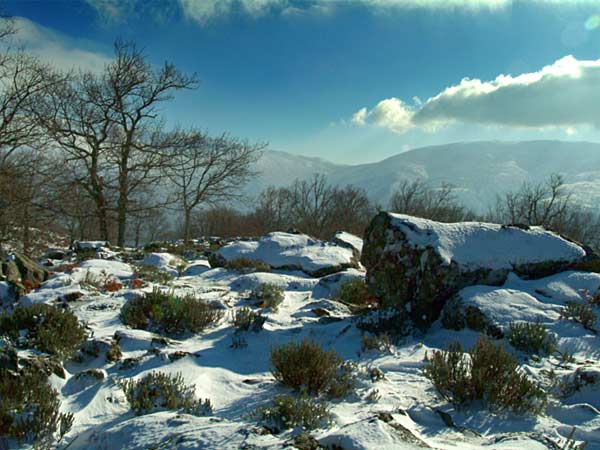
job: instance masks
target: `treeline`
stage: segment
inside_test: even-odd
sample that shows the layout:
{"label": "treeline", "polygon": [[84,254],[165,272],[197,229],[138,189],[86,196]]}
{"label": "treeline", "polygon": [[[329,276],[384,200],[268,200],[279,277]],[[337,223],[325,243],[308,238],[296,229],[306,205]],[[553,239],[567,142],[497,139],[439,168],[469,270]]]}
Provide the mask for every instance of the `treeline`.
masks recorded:
{"label": "treeline", "polygon": [[162,218],[164,207],[174,207],[183,212],[183,236],[189,239],[192,214],[201,206],[222,204],[240,196],[244,185],[253,175],[251,167],[265,145],[234,138],[228,135],[212,136],[195,128],[185,129],[165,126],[164,107],[178,92],[197,88],[199,80],[195,74],[185,74],[169,62],[155,68],[133,43],[115,42],[113,59],[101,71],[75,70],[66,72],[42,62],[25,51],[16,49],[14,23],[9,19],[1,19],[0,47],[4,48],[0,55],[0,243],[17,232],[26,252],[31,242],[32,229],[54,230],[68,233],[71,239],[94,239],[109,240],[119,245],[151,236],[164,225]]}
{"label": "treeline", "polygon": [[[365,191],[350,185],[342,187],[328,185],[325,175],[316,175],[308,180],[297,180],[291,186],[280,188],[270,187],[260,195],[253,210],[243,213],[238,208],[217,207],[199,211],[194,218],[193,234],[197,236],[219,236],[224,237],[247,236],[259,236],[272,231],[296,230],[323,239],[329,239],[338,231],[346,231],[361,236],[377,211],[386,210],[443,222],[477,221],[524,226],[540,226],[600,250],[600,217],[597,213],[578,205],[566,189],[562,177],[556,174],[550,176],[547,181],[536,184],[526,183],[509,192],[498,194],[495,201],[486,213],[477,213],[460,203],[456,195],[456,190],[446,183],[437,187],[428,185],[424,180],[404,181],[393,194],[388,205],[382,206],[370,201]],[[175,232],[174,237],[182,234]]]}
{"label": "treeline", "polygon": [[365,190],[350,186],[341,187],[329,185],[324,175],[316,175],[307,180],[296,180],[290,187],[269,187],[256,200],[254,209],[248,212],[240,212],[239,208],[219,207],[197,212],[193,221],[193,234],[197,236],[207,236],[211,235],[224,237],[243,236],[258,236],[273,231],[284,231],[295,230],[322,239],[329,239],[338,231],[342,230],[361,235],[369,222],[380,209],[370,201]]}

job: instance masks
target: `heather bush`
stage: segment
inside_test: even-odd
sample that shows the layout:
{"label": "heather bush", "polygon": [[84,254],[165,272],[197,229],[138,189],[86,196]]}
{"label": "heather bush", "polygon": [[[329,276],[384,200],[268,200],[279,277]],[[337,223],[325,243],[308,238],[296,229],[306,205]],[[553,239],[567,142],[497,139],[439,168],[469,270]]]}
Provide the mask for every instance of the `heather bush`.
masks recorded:
{"label": "heather bush", "polygon": [[122,307],[120,316],[123,323],[137,329],[151,330],[169,334],[177,334],[185,332],[199,332],[216,322],[222,317],[222,311],[191,295],[181,297],[155,288],[152,292],[137,296],[130,300]]}
{"label": "heather bush", "polygon": [[42,371],[30,369],[20,369],[17,373],[4,369],[0,369],[0,436],[14,438],[21,444],[26,442],[33,445],[33,447],[47,449],[54,448],[54,443],[62,438],[71,428],[73,421],[73,415],[60,413],[60,401],[57,393],[49,384],[46,376]]}
{"label": "heather bush", "polygon": [[122,352],[120,347],[118,343],[113,341],[110,346],[106,353],[106,360],[110,362],[114,362],[119,361],[122,357]]}
{"label": "heather bush", "polygon": [[136,267],[136,274],[138,278],[147,282],[154,283],[162,285],[167,285],[173,281],[174,277],[171,273],[153,266],[140,265]]}
{"label": "heather bush", "polygon": [[244,273],[257,272],[271,272],[271,267],[267,264],[260,260],[248,258],[234,258],[236,259],[229,260],[224,263],[224,268]]}
{"label": "heather bush", "polygon": [[597,317],[589,303],[567,302],[561,313],[561,317],[565,319],[569,319],[581,324],[584,328],[594,332],[596,332],[595,328],[594,328]]}
{"label": "heather bush", "polygon": [[251,296],[256,299],[260,301],[259,306],[262,308],[270,308],[274,311],[276,311],[279,305],[283,302],[284,298],[284,293],[283,289],[273,284],[267,283],[261,283],[252,291]]}
{"label": "heather bush", "polygon": [[277,381],[297,391],[303,391],[314,395],[325,394],[336,398],[344,396],[351,392],[354,388],[354,382],[353,367],[347,363],[333,350],[324,350],[317,342],[307,339],[297,342],[291,342],[271,349],[271,371]]}
{"label": "heather bush", "polygon": [[276,395],[269,405],[258,408],[254,415],[261,423],[264,426],[276,433],[289,429],[300,427],[307,430],[316,429],[328,423],[330,419],[330,415],[328,411],[328,405],[324,402],[319,402],[305,395],[298,396],[290,395]]}
{"label": "heather bush", "polygon": [[260,331],[263,327],[266,317],[259,313],[254,312],[249,308],[239,308],[235,313],[234,318],[234,325],[237,331],[252,331],[256,332]]}
{"label": "heather bush", "polygon": [[539,323],[531,323],[524,322],[520,323],[513,323],[509,325],[508,334],[508,342],[515,348],[530,354],[544,354],[549,355],[555,351],[557,343],[556,338],[553,334],[549,333],[545,326]]}
{"label": "heather bush", "polygon": [[539,413],[545,405],[546,394],[538,385],[533,382],[519,369],[516,359],[504,350],[502,346],[493,342],[488,337],[481,337],[467,355],[463,351],[462,346],[458,343],[451,344],[447,351],[434,351],[432,355],[426,357],[424,372],[442,396],[458,405],[462,405],[475,401],[481,401],[489,407],[501,410],[511,410],[518,413],[530,412]]}
{"label": "heather bush", "polygon": [[179,411],[200,416],[209,415],[212,411],[212,406],[209,399],[202,400],[195,397],[195,385],[186,385],[181,374],[172,375],[159,372],[152,372],[138,380],[125,380],[120,384],[132,409],[138,416],[162,409]]}
{"label": "heather bush", "polygon": [[[43,304],[35,304],[27,307],[21,306],[17,307],[12,314],[5,314],[0,317],[0,332],[8,337],[15,345],[28,348],[34,348],[40,351],[54,355],[61,359],[67,359],[74,356],[87,336],[86,330],[71,311],[51,305]],[[22,336],[22,330],[27,330],[26,334]]]}

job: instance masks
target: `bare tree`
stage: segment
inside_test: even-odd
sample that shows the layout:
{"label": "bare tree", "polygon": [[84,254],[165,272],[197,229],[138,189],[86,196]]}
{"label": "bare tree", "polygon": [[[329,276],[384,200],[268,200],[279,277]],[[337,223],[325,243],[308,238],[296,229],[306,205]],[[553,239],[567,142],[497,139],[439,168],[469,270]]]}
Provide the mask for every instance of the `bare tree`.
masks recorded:
{"label": "bare tree", "polygon": [[336,231],[346,231],[361,235],[378,209],[369,199],[365,191],[350,185],[343,187],[330,185],[324,175],[317,174],[306,180],[296,180],[291,186],[279,188],[271,187],[266,189],[258,198],[258,206],[252,214],[255,227],[263,232],[276,231],[285,231],[293,228],[319,238],[328,239],[332,237]]}
{"label": "bare tree", "polygon": [[260,156],[264,144],[253,144],[225,135],[215,138],[209,137],[202,133],[193,131],[185,134],[184,144],[172,148],[169,165],[165,167],[167,176],[175,188],[175,196],[183,212],[183,236],[186,243],[191,239],[191,222],[192,214],[199,206],[213,206],[239,199],[243,196],[243,187],[255,173],[252,169],[252,165]]}
{"label": "bare tree", "polygon": [[531,226],[540,226],[567,236],[573,239],[591,246],[597,249],[600,248],[600,218],[597,213],[577,205],[565,187],[563,178],[558,174],[552,174],[546,181],[538,184],[524,183],[518,190],[497,196],[496,203],[488,215],[487,220],[505,224],[519,224]]}
{"label": "bare tree", "polygon": [[506,193],[497,197],[496,203],[490,215],[492,220],[514,224],[537,225],[547,227],[562,227],[558,224],[565,223],[571,208],[571,195],[565,191],[563,178],[558,174],[552,174],[546,182],[537,184],[524,183],[517,191]]}
{"label": "bare tree", "polygon": [[161,175],[160,168],[166,164],[166,149],[173,146],[169,139],[173,134],[165,133],[158,114],[160,104],[173,98],[173,93],[179,90],[194,88],[198,83],[195,75],[187,76],[167,62],[158,70],[154,70],[144,55],[134,44],[118,42],[115,45],[115,60],[104,69],[103,82],[107,89],[114,114],[113,118],[115,127],[111,139],[111,161],[117,166],[117,199],[118,245],[124,244],[130,200],[135,193],[146,185],[155,183]]}
{"label": "bare tree", "polygon": [[109,241],[109,217],[111,205],[111,176],[109,155],[112,143],[110,139],[114,128],[114,117],[113,104],[100,78],[95,74],[87,72],[69,77],[45,96],[43,107],[39,109],[37,115],[38,121],[56,146],[64,152],[65,162],[70,169],[70,176],[64,180],[67,185],[80,187],[94,203],[100,238]]}
{"label": "bare tree", "polygon": [[429,186],[422,180],[404,181],[392,196],[390,203],[391,210],[395,212],[428,219],[444,222],[457,222],[472,219],[475,215],[457,201],[452,186],[443,182],[439,188],[433,188]]}

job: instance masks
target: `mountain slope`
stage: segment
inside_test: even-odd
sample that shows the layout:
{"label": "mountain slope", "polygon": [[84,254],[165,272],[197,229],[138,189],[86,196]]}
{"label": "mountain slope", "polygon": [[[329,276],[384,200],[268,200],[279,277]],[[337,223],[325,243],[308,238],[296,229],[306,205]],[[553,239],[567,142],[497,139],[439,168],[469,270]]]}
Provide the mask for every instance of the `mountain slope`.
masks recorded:
{"label": "mountain slope", "polygon": [[399,154],[376,163],[356,165],[338,165],[319,159],[301,157],[280,152],[266,151],[257,167],[261,174],[249,187],[249,193],[254,194],[269,185],[283,186],[289,184],[296,178],[305,178],[315,173],[324,173],[333,184],[351,184],[366,189],[372,199],[386,205],[391,195],[404,180],[424,179],[434,187],[446,181],[457,188],[457,195],[467,205],[482,212],[494,201],[496,194],[516,189],[524,182],[541,182],[554,172],[563,174],[567,185],[579,202],[593,208],[600,204],[600,144],[585,142],[539,141],[514,142],[483,141],[481,142],[457,143],[419,148]]}

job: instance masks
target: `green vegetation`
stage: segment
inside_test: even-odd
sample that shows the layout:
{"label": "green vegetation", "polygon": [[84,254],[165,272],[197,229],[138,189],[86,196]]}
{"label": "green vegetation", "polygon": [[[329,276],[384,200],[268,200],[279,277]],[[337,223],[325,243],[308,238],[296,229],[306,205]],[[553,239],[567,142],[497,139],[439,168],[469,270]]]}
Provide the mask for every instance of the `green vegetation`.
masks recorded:
{"label": "green vegetation", "polygon": [[288,429],[299,427],[309,430],[315,429],[326,424],[330,419],[330,415],[328,411],[328,405],[324,402],[319,402],[305,395],[298,396],[288,395],[278,395],[273,398],[270,404],[259,408],[254,414],[263,425],[275,433],[278,433]]}
{"label": "green vegetation", "polygon": [[458,343],[451,344],[447,351],[434,351],[430,358],[426,356],[424,372],[442,396],[457,405],[462,405],[475,401],[481,401],[490,408],[496,408],[500,410],[511,410],[517,413],[533,412],[538,414],[544,408],[546,401],[546,394],[538,385],[528,379],[526,375],[519,370],[517,361],[498,344],[493,343],[488,337],[481,337],[467,355],[463,351],[463,347]]}
{"label": "green vegetation", "polygon": [[565,319],[569,319],[581,324],[584,328],[593,332],[596,332],[595,328],[595,324],[597,317],[588,303],[568,302],[561,312],[561,317]]}
{"label": "green vegetation", "polygon": [[267,264],[260,260],[248,258],[237,258],[235,259],[229,260],[224,263],[224,268],[244,273],[257,272],[271,272],[271,267]]}
{"label": "green vegetation", "polygon": [[38,370],[28,369],[21,369],[15,372],[0,368],[0,436],[14,438],[20,443],[25,442],[32,444],[36,448],[47,449],[54,448],[55,436],[60,440],[70,429],[73,422],[73,415],[60,413],[60,403],[57,392],[50,386],[44,373]]}
{"label": "green vegetation", "polygon": [[136,268],[136,273],[138,278],[147,282],[154,283],[162,285],[167,285],[173,281],[174,276],[168,272],[153,266],[142,265],[138,265]]}
{"label": "green vegetation", "polygon": [[273,284],[267,283],[261,283],[252,291],[251,296],[256,299],[260,300],[259,306],[262,308],[270,308],[275,312],[284,299],[284,293],[283,289]]}
{"label": "green vegetation", "polygon": [[138,415],[147,414],[156,410],[164,409],[183,412],[200,416],[212,414],[212,407],[209,399],[201,400],[195,398],[195,385],[186,385],[181,374],[171,375],[159,372],[151,372],[139,380],[126,380],[120,383],[132,410]]}
{"label": "green vegetation", "polygon": [[307,339],[297,342],[293,342],[272,348],[271,355],[272,373],[277,381],[297,391],[301,391],[314,395],[326,394],[335,398],[340,398],[353,391],[355,382],[353,374],[353,367],[347,363],[333,350],[324,350],[317,342]]}
{"label": "green vegetation", "polygon": [[[74,356],[87,336],[86,330],[71,311],[47,304],[35,304],[27,307],[20,306],[16,308],[12,314],[5,314],[0,317],[0,332],[8,337],[15,345],[36,349],[43,352],[55,355],[60,359],[67,359]],[[27,330],[26,336],[22,337],[21,330]]]}
{"label": "green vegetation", "polygon": [[530,354],[544,354],[548,355],[552,353],[556,350],[557,341],[554,335],[549,333],[545,326],[539,323],[530,323],[525,322],[521,323],[514,323],[509,325],[508,334],[508,340],[510,344],[517,349]]}
{"label": "green vegetation", "polygon": [[247,308],[240,308],[235,312],[234,319],[234,325],[237,331],[252,331],[257,332],[261,330],[266,320],[266,317],[259,313],[254,313],[251,309]]}
{"label": "green vegetation", "polygon": [[191,295],[180,297],[168,292],[164,292],[155,288],[151,293],[138,296],[129,301],[122,307],[120,316],[123,323],[137,329],[152,330],[167,334],[177,334],[185,332],[200,332],[220,319],[224,315],[222,311]]}

